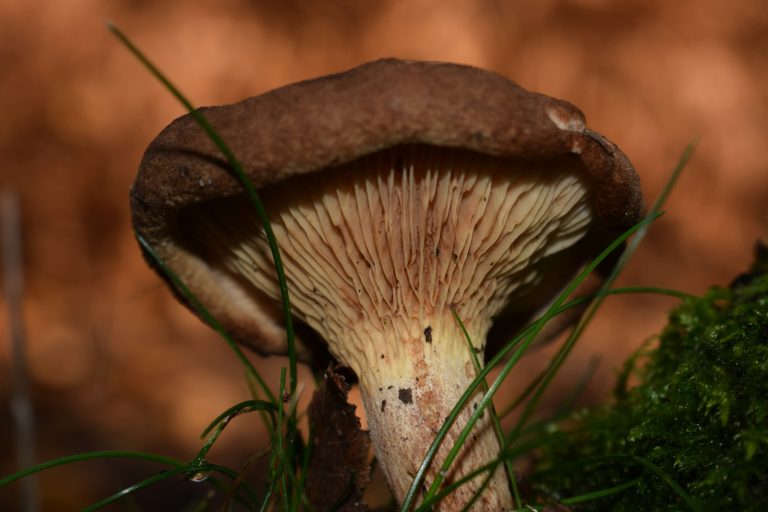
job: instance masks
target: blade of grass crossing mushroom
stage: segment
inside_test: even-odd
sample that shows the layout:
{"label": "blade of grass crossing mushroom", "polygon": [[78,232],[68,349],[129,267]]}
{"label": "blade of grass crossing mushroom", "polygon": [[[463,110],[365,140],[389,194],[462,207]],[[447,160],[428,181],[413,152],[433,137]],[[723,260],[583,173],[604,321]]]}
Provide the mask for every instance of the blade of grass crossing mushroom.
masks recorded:
{"label": "blade of grass crossing mushroom", "polygon": [[[142,247],[157,264],[165,275],[172,281],[174,285],[197,311],[201,316],[227,343],[241,361],[246,369],[247,380],[251,389],[251,383],[255,381],[269,400],[264,406],[255,408],[261,413],[266,427],[272,439],[282,439],[282,431],[276,427],[276,421],[268,421],[268,416],[263,414],[266,410],[282,411],[278,407],[278,400],[271,391],[261,376],[239,347],[219,323],[190,291],[172,270],[165,265],[141,236],[136,233],[136,238]],[[290,424],[295,432],[297,422],[292,420]],[[273,458],[277,455],[283,455],[282,451],[273,451]],[[282,413],[278,413],[278,417],[282,418]],[[252,395],[257,393],[252,388]],[[262,401],[255,400],[251,402],[257,403]],[[283,464],[278,464],[280,469]],[[281,475],[280,471],[275,475]]]}
{"label": "blade of grass crossing mushroom", "polygon": [[410,509],[420,488],[427,469],[449,429],[464,406],[495,364],[500,362],[517,344],[519,340],[524,340],[506,363],[497,378],[483,397],[460,434],[436,476],[424,499],[431,498],[440,487],[444,479],[442,473],[447,474],[447,470],[453,462],[474,426],[498,389],[501,383],[518,361],[527,348],[546,322],[556,314],[565,300],[592,271],[630,236],[647,223],[657,218],[649,216],[622,234],[605,249],[573,280],[553,303],[547,312],[525,332],[525,338],[519,336],[504,347],[486,365],[466,389],[439,431],[425,456],[401,505],[401,510],[406,511]]}
{"label": "blade of grass crossing mushroom", "polygon": [[[441,488],[440,492],[428,500],[425,500],[416,511],[425,511],[430,509],[431,507],[463,485],[469,482],[478,476],[484,474],[491,474],[496,470],[498,466],[508,459],[507,454],[502,452],[496,459],[481,466],[476,468],[460,478]],[[474,500],[467,504],[463,510],[468,510],[474,502]]]}
{"label": "blade of grass crossing mushroom", "polygon": [[[515,444],[514,448],[508,445],[504,447],[503,452],[498,459],[474,470],[461,478],[442,488],[440,492],[428,501],[423,501],[418,510],[427,509],[454,490],[479,475],[490,470],[491,474],[502,461],[511,461],[550,441],[553,436],[560,437],[566,433],[558,431],[554,433],[547,433],[545,437],[540,436],[520,444]],[[598,296],[604,296],[624,294],[657,294],[677,298],[681,300],[695,296],[680,291],[656,287],[637,286],[633,287],[626,287],[599,291],[589,296],[577,298],[563,305],[554,314],[560,314]],[[514,346],[522,339],[529,335],[536,323],[529,326],[514,339],[509,345]],[[541,422],[541,426],[551,422],[553,418],[549,418],[545,421]],[[534,382],[539,382],[545,373],[543,371]],[[526,394],[517,400],[523,401]],[[511,411],[507,409],[506,414]]]}
{"label": "blade of grass crossing mushroom", "polygon": [[[448,430],[464,405],[482,380],[483,382],[493,364],[497,362],[511,350],[535,331],[538,332],[540,320],[537,320],[502,348],[498,355],[490,360],[473,382],[469,385],[438,433],[426,454],[423,462],[414,478],[409,494],[401,507],[402,512],[407,510],[406,505],[410,495],[412,491],[415,497],[415,486],[420,484],[420,480],[431,462]],[[498,464],[490,463],[469,473],[446,488],[454,489],[478,475],[493,468]],[[448,496],[446,490],[442,490],[434,495],[425,497],[422,503],[416,510],[421,511],[429,510],[432,504],[437,502],[439,497]],[[563,307],[558,312],[568,309]],[[457,442],[463,442],[460,438]]]}
{"label": "blade of grass crossing mushroom", "polygon": [[[598,291],[591,295],[575,299],[561,306],[554,314],[560,314],[587,301],[592,300],[596,297],[605,296],[627,294],[657,294],[677,298],[681,300],[694,297],[694,295],[676,290],[646,286],[637,286],[633,287],[627,287]],[[521,404],[536,387],[546,373],[546,369],[542,371],[511,405],[507,407],[499,417],[504,417]],[[535,326],[535,321],[517,336],[509,345],[513,346],[528,335]]]}
{"label": "blade of grass crossing mushroom", "polygon": [[[513,405],[520,403],[535,388],[533,396],[526,406],[515,427],[507,438],[507,442],[511,444],[518,437],[533,414],[544,392],[569,354],[575,344],[593,317],[607,295],[619,293],[650,291],[656,293],[662,293],[680,298],[684,298],[690,295],[680,292],[656,288],[645,289],[641,288],[617,290],[608,290],[611,286],[645,235],[650,224],[646,223],[636,234],[630,242],[598,292],[595,296],[594,300],[571,333],[566,341],[545,370],[535,381],[535,386],[529,387]],[[663,206],[681,173],[692,155],[698,140],[694,139],[684,151],[659,196],[654,203],[648,214],[648,218],[659,215]]]}
{"label": "blade of grass crossing mushroom", "polygon": [[[482,365],[479,360],[469,333],[457,312],[452,307],[451,312],[463,335],[476,372],[482,371]],[[514,476],[514,471],[510,461],[506,459],[503,459],[506,469],[508,484],[512,491],[515,504],[517,507],[521,507],[522,503]],[[504,450],[504,433],[498,416],[495,407],[491,403],[490,410],[490,416],[501,452]],[[487,382],[484,378],[481,385],[482,392],[487,392],[488,388]],[[470,507],[475,500],[481,495],[479,490],[467,506]],[[493,471],[488,473],[486,483],[493,476]],[[481,491],[485,486],[483,484]]]}
{"label": "blade of grass crossing mushroom", "polygon": [[244,366],[248,375],[255,379],[270,402],[277,407],[277,399],[271,391],[259,373],[237,344],[225,330],[221,324],[214,318],[178,277],[157,255],[149,244],[136,232],[135,237],[141,246],[159,267],[163,273],[171,280],[174,286],[184,297],[210,326],[224,339]]}
{"label": "blade of grass crossing mushroom", "polygon": [[[484,465],[479,467],[468,473],[461,478],[441,488],[440,492],[428,500],[421,503],[417,511],[425,511],[461,486],[483,473],[495,471],[496,467],[504,460],[513,460],[517,457],[529,452],[534,449],[547,442],[540,437],[532,442],[521,448],[516,446],[513,450],[510,446],[505,447],[504,452],[500,454],[498,458]],[[524,506],[521,508],[517,508],[512,510],[527,511],[534,510]],[[563,436],[562,431],[556,435]]]}
{"label": "blade of grass crossing mushroom", "polygon": [[[547,369],[543,378],[536,388],[531,399],[527,404],[516,425],[506,440],[510,443],[516,437],[533,414],[543,394],[570,353],[576,342],[589,324],[604,300],[605,295],[598,294],[579,321],[563,345],[553,358]],[[661,209],[685,166],[692,155],[698,140],[696,139],[687,146],[661,192],[648,213],[647,219],[655,218],[661,214]],[[599,290],[601,292],[608,290],[612,285],[647,232],[650,222],[644,222],[638,230],[632,240],[628,242],[627,246]]]}
{"label": "blade of grass crossing mushroom", "polygon": [[230,166],[231,170],[246,192],[263,225],[273,259],[278,280],[284,316],[289,359],[289,384],[290,393],[294,395],[297,385],[297,363],[294,332],[288,288],[279,248],[265,209],[252,182],[248,177],[239,161],[226,143],[210,123],[180,91],[133,43],[126,35],[113,24],[108,24],[107,27],[126,47],[163,85],[188,111],[211,140],[215,144],[225,157]]}
{"label": "blade of grass crossing mushroom", "polygon": [[[218,334],[222,336],[244,365],[246,369],[246,377],[253,394],[258,395],[251,384],[255,381],[270,401],[253,400],[242,402],[232,407],[220,415],[203,433],[200,437],[205,437],[211,429],[215,427],[222,419],[235,413],[240,414],[236,411],[241,407],[248,407],[252,410],[256,410],[260,413],[268,432],[273,439],[276,434],[274,416],[270,419],[266,412],[278,411],[277,400],[259,373],[241,350],[215,318],[204,308],[197,298],[193,295],[179,278],[158,257],[142,237],[136,234],[137,239],[144,250],[150,255],[165,274],[169,277],[176,287],[193,306],[199,311],[201,315]],[[217,434],[204,445],[203,450],[207,451],[217,439]]]}
{"label": "blade of grass crossing mushroom", "polygon": [[[297,362],[294,333],[289,294],[280,252],[274,233],[263,205],[252,182],[245,173],[241,164],[229,147],[210,123],[179,90],[132,42],[127,36],[115,26],[110,24],[108,28],[127,48],[165,87],[189,112],[211,140],[223,154],[228,162],[231,170],[246,192],[263,225],[274,263],[281,295],[289,358],[289,387],[291,396],[295,395],[297,384]],[[290,440],[296,436],[297,421],[294,413],[288,419],[286,438],[286,450],[279,450],[283,464],[293,458]],[[248,362],[249,375],[255,377],[268,397],[273,398],[254,367]],[[248,360],[227,335],[230,345],[242,359]],[[281,441],[282,447],[283,431],[281,427],[277,432],[277,439]],[[207,319],[212,319],[211,314],[206,314]],[[149,247],[145,240],[142,246]],[[205,308],[197,307],[201,313]],[[283,417],[282,412],[278,416],[279,420]],[[285,479],[284,471],[280,478]],[[180,282],[177,277],[175,284]],[[287,471],[292,476],[292,472]]]}

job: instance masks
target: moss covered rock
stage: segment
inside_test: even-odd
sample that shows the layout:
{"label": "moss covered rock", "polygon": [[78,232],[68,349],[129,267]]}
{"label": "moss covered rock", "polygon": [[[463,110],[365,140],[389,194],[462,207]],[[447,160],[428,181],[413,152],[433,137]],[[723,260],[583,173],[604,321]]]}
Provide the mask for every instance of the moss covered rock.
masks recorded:
{"label": "moss covered rock", "polygon": [[[567,424],[559,426],[559,433],[542,450],[542,458],[533,480],[543,494],[565,498],[613,488],[615,492],[574,504],[574,510],[604,510],[619,511],[664,510],[768,511],[768,251],[761,245],[752,271],[737,278],[729,288],[713,288],[702,298],[690,299],[674,310],[654,349],[642,348],[627,364],[616,387],[614,404],[601,409],[584,412]],[[639,377],[639,385],[629,388],[630,375]]]}

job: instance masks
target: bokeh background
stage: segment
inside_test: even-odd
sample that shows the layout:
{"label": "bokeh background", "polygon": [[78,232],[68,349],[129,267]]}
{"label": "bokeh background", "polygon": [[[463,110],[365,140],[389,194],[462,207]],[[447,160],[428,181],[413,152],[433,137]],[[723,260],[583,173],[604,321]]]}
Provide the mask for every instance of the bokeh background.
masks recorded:
{"label": "bokeh background", "polygon": [[[623,0],[366,0],[218,0],[153,2],[148,0],[3,0],[0,4],[0,189],[18,191],[22,207],[28,365],[36,423],[38,460],[98,449],[145,450],[188,459],[200,448],[199,432],[220,412],[249,395],[238,363],[222,341],[177,303],[143,261],[131,235],[127,195],[145,145],[183,109],[105,29],[105,21],[115,21],[199,106],[233,102],[287,83],[349,68],[384,56],[461,62],[500,72],[529,89],[570,100],[584,111],[591,127],[615,141],[634,161],[648,199],[656,198],[682,150],[697,135],[702,142],[667,204],[667,214],[655,224],[621,279],[622,284],[657,285],[699,294],[711,284],[724,284],[749,265],[753,241],[768,234],[768,6],[763,0]],[[660,330],[675,300],[656,296],[609,298],[554,386],[548,408],[583,375],[590,359],[598,354],[602,362],[581,401],[591,404],[606,399],[623,358]],[[122,461],[76,464],[41,475],[41,497],[45,510],[75,510],[154,472],[158,467]],[[0,475],[14,471],[16,442],[9,402],[12,395],[6,306],[0,301]],[[259,418],[255,416],[236,419],[211,455],[216,462],[239,466],[249,455],[267,447]],[[509,399],[544,363],[552,348],[534,352],[508,382],[501,400]],[[153,509],[177,510],[189,498],[189,485],[173,481],[150,499]],[[255,359],[267,379],[276,385],[281,359]],[[16,509],[18,486],[0,489],[0,509]],[[303,372],[307,398],[313,381]]]}

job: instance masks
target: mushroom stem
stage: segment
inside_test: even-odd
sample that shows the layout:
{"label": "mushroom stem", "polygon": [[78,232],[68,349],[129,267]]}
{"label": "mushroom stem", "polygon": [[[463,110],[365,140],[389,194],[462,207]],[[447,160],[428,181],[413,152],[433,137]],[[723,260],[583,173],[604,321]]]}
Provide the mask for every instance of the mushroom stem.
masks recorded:
{"label": "mushroom stem", "polygon": [[[402,502],[427,451],[445,420],[476,375],[470,349],[449,312],[431,319],[418,334],[386,345],[401,348],[396,351],[380,354],[381,366],[359,370],[362,395],[375,452],[396,499]],[[508,510],[512,501],[502,465],[498,465],[485,488],[481,489],[489,474],[482,473],[457,489],[439,503],[436,508],[442,511],[463,510],[477,492],[481,492],[472,510]],[[475,426],[445,478],[445,483],[449,484],[497,458],[500,449],[490,421],[490,414],[484,414]],[[449,431],[426,473],[423,490],[429,487],[482,396],[479,389],[466,404]]]}

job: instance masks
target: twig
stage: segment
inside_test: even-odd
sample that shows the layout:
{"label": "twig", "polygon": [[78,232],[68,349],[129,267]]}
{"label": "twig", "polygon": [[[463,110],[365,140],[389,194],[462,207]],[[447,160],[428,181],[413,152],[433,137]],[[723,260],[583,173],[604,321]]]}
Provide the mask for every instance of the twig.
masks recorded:
{"label": "twig", "polygon": [[[17,456],[20,470],[31,466],[35,463],[35,430],[33,410],[30,398],[26,359],[26,340],[22,309],[23,293],[23,271],[21,243],[20,210],[17,194],[11,190],[4,190],[0,196],[0,255],[4,285],[4,294],[8,312],[8,327],[12,356],[12,387],[11,410],[15,423],[17,443]],[[20,482],[21,508],[24,512],[38,512],[40,506],[37,480],[33,475]]]}

